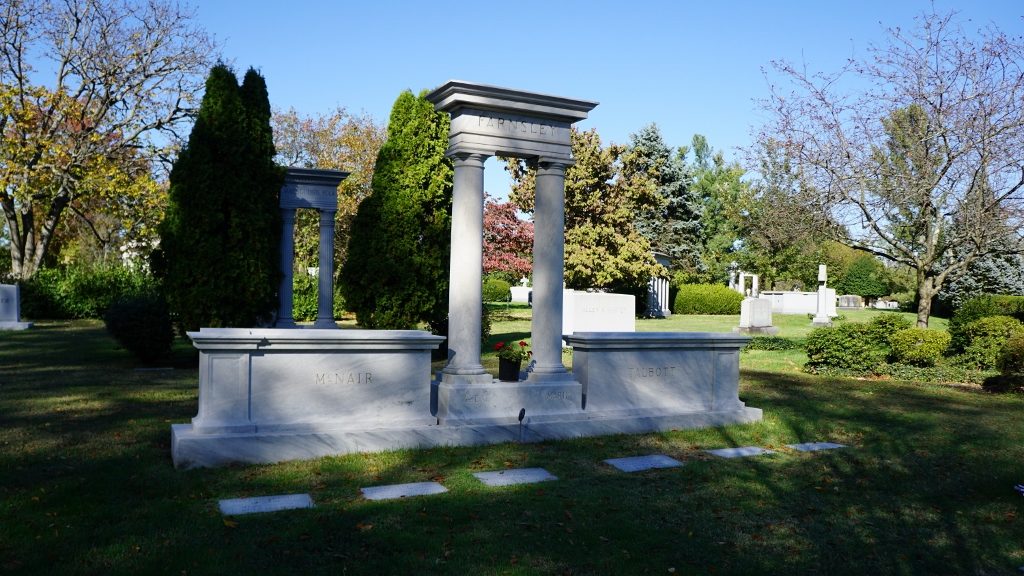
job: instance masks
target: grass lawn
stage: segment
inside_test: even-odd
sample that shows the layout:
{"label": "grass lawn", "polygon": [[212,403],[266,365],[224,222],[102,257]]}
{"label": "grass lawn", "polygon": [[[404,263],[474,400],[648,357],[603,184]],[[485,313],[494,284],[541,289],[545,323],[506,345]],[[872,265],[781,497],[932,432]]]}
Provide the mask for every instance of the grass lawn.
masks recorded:
{"label": "grass lawn", "polygon": [[[1024,498],[1012,488],[1024,480],[1024,397],[936,385],[820,378],[785,369],[788,352],[744,353],[741,398],[765,411],[763,422],[744,426],[524,445],[516,444],[342,456],[282,464],[185,471],[173,470],[169,450],[169,424],[188,421],[196,412],[197,375],[192,352],[183,343],[171,370],[144,371],[106,336],[99,322],[40,322],[30,331],[0,334],[0,574],[775,574],[1017,574],[1024,561]],[[217,499],[307,492],[314,497],[315,509],[223,518],[216,509]],[[430,480],[442,482],[450,491],[442,495],[379,503],[359,497],[359,487]],[[489,489],[470,476],[475,471],[542,466],[559,478],[557,482]],[[606,458],[663,453],[686,463],[681,467],[624,475],[601,462]],[[494,322],[491,341],[520,339],[529,332],[528,311],[510,309]],[[640,330],[732,328],[736,320],[675,317],[669,320],[639,322]],[[775,455],[725,461],[705,454],[704,449],[753,444],[778,450]],[[802,440],[848,443],[849,449],[805,455],[783,447]]]}

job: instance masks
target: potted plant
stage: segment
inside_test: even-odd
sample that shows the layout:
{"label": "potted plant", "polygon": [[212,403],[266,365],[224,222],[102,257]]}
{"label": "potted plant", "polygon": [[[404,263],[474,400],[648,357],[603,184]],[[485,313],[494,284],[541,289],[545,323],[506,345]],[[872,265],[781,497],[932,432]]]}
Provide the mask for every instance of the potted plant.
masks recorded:
{"label": "potted plant", "polygon": [[498,342],[495,347],[499,361],[499,368],[498,379],[504,381],[518,381],[521,367],[522,361],[531,355],[526,341],[519,341],[518,344],[512,343]]}

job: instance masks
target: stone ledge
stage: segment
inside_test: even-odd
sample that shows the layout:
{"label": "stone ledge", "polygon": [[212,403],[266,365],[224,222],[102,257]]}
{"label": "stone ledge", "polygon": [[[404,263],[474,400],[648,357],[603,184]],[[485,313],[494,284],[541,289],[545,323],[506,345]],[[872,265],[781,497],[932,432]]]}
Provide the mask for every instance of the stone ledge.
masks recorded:
{"label": "stone ledge", "polygon": [[27,330],[33,326],[33,322],[0,322],[0,330],[14,331]]}
{"label": "stone ledge", "polygon": [[172,457],[176,468],[216,467],[234,463],[268,463],[361,452],[375,452],[399,449],[494,444],[519,441],[528,442],[619,434],[630,434],[748,423],[760,420],[763,412],[756,408],[745,407],[734,411],[622,416],[585,413],[571,419],[528,417],[520,428],[519,424],[464,424],[457,426],[436,425],[419,427],[294,433],[214,434],[196,434],[189,423],[172,425]]}

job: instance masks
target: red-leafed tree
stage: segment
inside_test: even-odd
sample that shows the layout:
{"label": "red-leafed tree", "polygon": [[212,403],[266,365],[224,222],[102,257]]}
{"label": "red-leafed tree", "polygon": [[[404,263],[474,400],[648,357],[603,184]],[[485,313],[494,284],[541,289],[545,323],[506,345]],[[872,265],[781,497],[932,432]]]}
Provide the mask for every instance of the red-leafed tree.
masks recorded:
{"label": "red-leafed tree", "polygon": [[500,202],[488,195],[484,208],[484,231],[483,238],[484,244],[483,267],[485,273],[499,273],[508,277],[511,282],[530,275],[532,267],[533,223],[519,218],[519,208],[514,202]]}

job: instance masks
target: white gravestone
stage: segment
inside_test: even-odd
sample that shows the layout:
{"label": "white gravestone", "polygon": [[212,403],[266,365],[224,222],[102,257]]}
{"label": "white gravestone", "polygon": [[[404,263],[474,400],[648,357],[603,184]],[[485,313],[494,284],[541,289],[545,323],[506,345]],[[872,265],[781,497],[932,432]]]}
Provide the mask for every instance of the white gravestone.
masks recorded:
{"label": "white gravestone", "polygon": [[770,300],[750,297],[744,299],[741,303],[741,313],[739,326],[736,331],[746,334],[762,334],[773,335],[777,333],[779,329],[772,325],[772,313]]}
{"label": "white gravestone", "polygon": [[588,292],[566,289],[563,293],[563,315],[562,330],[563,336],[579,332],[635,332],[635,296],[623,294]]}
{"label": "white gravestone", "polygon": [[33,323],[20,321],[20,288],[17,284],[13,285],[0,284],[0,330],[24,330],[31,327]]}
{"label": "white gravestone", "polygon": [[529,303],[532,289],[529,285],[529,282],[527,278],[523,277],[518,286],[513,286],[510,288],[511,296],[511,302],[516,303]]}

